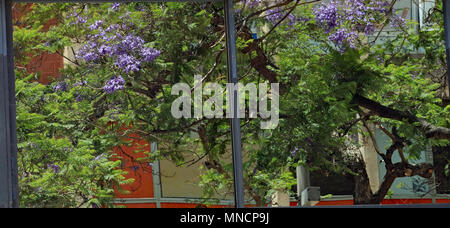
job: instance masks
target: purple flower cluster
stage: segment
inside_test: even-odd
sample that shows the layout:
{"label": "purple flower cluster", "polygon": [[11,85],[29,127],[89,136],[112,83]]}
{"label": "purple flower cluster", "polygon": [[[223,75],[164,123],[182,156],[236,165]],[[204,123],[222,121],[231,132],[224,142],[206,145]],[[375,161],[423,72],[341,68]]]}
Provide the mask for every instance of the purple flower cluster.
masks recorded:
{"label": "purple flower cluster", "polygon": [[110,78],[110,79],[103,88],[104,90],[107,94],[111,94],[118,90],[120,90],[124,89],[125,80],[120,76],[114,76]]}
{"label": "purple flower cluster", "polygon": [[262,3],[262,0],[245,0],[244,3],[244,5],[250,8],[254,8],[258,6]]}
{"label": "purple flower cluster", "polygon": [[95,21],[94,24],[90,25],[89,28],[89,29],[93,30],[97,30],[98,29],[103,25],[103,21],[101,20],[97,20],[99,21]]}
{"label": "purple flower cluster", "polygon": [[366,1],[364,0],[332,0],[324,2],[314,9],[314,13],[317,24],[323,27],[326,33],[329,35],[328,39],[341,49],[341,51],[345,50],[345,45],[348,45],[352,48],[356,48],[355,43],[359,33],[363,33],[366,35],[372,35],[375,31],[375,25],[378,21],[378,15],[388,16],[389,1],[385,0]]}
{"label": "purple flower cluster", "polygon": [[298,17],[292,14],[289,14],[288,17],[289,21],[287,23],[288,26],[286,30],[291,29],[295,27],[295,25],[299,24],[303,24],[311,20],[309,19],[311,18],[303,17]]}
{"label": "purple flower cluster", "polygon": [[112,10],[117,11],[119,8],[121,4],[122,3],[113,3],[111,7]]}
{"label": "purple flower cluster", "polygon": [[142,48],[145,43],[145,41],[140,37],[133,35],[127,35],[122,41],[119,45],[118,49],[119,48],[123,51],[130,50],[134,50]]}
{"label": "purple flower cluster", "polygon": [[106,154],[101,154],[97,156],[93,159],[93,161],[97,161],[107,159],[105,155]]}
{"label": "purple flower cluster", "polygon": [[77,102],[81,102],[84,98],[84,96],[80,93],[76,93],[76,96],[75,101]]}
{"label": "purple flower cluster", "polygon": [[85,17],[79,16],[78,16],[76,21],[73,22],[73,24],[83,24],[87,22],[87,19]]}
{"label": "purple flower cluster", "polygon": [[[276,24],[285,17],[287,13],[282,12],[282,11],[279,7],[268,10],[267,9],[266,15],[266,19],[274,25]],[[287,29],[289,29],[294,28],[296,24],[301,23],[308,21],[308,19],[307,18],[297,17],[291,13],[286,17],[287,19],[287,25],[288,25]]]}
{"label": "purple flower cluster", "polygon": [[143,60],[147,62],[151,62],[155,60],[161,53],[160,51],[152,48],[143,48],[141,52],[141,54],[143,58]]}
{"label": "purple flower cluster", "polygon": [[266,19],[273,24],[275,24],[279,22],[279,21],[286,15],[281,12],[280,8],[273,8],[275,9],[270,9],[266,11]]}
{"label": "purple flower cluster", "polygon": [[339,28],[336,32],[331,34],[328,38],[339,47],[343,47],[343,46],[346,42],[351,48],[356,49],[355,45],[354,44],[358,36],[357,32],[351,31],[347,31],[347,29],[345,28]]}
{"label": "purple flower cluster", "polygon": [[[266,0],[244,0],[246,1],[241,1],[238,3],[238,7],[236,11],[236,12],[240,12],[241,10],[246,8],[253,9],[260,7],[267,7],[268,3],[275,4],[284,0],[274,0],[270,1]],[[280,7],[276,7],[270,9],[265,12],[265,17],[268,21],[274,25],[276,24],[287,15],[287,9],[284,13],[283,11]],[[287,22],[288,28],[286,29],[290,29],[294,27],[297,23],[301,22],[305,22],[305,18],[298,18],[292,14],[289,14],[287,17],[288,21]]]}
{"label": "purple flower cluster", "polygon": [[395,29],[400,28],[405,26],[406,22],[405,18],[402,17],[396,14],[395,11],[394,11],[391,18],[391,27],[393,27]]}
{"label": "purple flower cluster", "polygon": [[60,167],[58,165],[54,164],[51,164],[47,166],[48,168],[53,170],[54,173],[60,173]]}
{"label": "purple flower cluster", "polygon": [[61,82],[57,82],[53,87],[53,88],[55,92],[64,91],[62,92],[67,91],[68,87],[67,82],[63,81],[59,81]]}
{"label": "purple flower cluster", "polygon": [[327,4],[322,4],[317,8],[314,11],[318,24],[325,26],[325,30],[328,34],[334,27],[338,26],[338,10],[339,6],[337,1],[331,1]]}
{"label": "purple flower cluster", "polygon": [[115,61],[115,65],[120,68],[126,73],[134,72],[139,71],[139,70],[141,66],[141,62],[134,57],[134,56],[126,54],[122,54],[117,56],[117,60]]}
{"label": "purple flower cluster", "polygon": [[87,81],[85,80],[81,81],[80,81],[73,84],[74,87],[82,86],[87,85]]}
{"label": "purple flower cluster", "polygon": [[100,60],[111,59],[114,63],[114,65],[127,74],[134,72],[138,72],[142,67],[143,63],[151,63],[162,53],[158,50],[151,48],[145,46],[145,42],[141,37],[134,34],[129,34],[127,27],[131,26],[131,24],[113,24],[105,28],[104,21],[98,20],[88,27],[95,33],[87,37],[89,39],[86,43],[77,53],[76,58],[85,60],[87,62],[91,62],[95,63]]}
{"label": "purple flower cluster", "polygon": [[36,143],[32,142],[28,142],[28,144],[27,145],[32,148],[35,149],[39,149],[39,147]]}
{"label": "purple flower cluster", "polygon": [[67,18],[72,18],[72,20],[70,24],[72,25],[79,24],[83,24],[87,22],[87,18],[82,16],[83,15],[80,15],[76,10],[74,11],[70,15],[69,14]]}
{"label": "purple flower cluster", "polygon": [[77,52],[75,57],[79,59],[83,59],[88,62],[94,61],[98,59],[99,57],[98,53],[94,51],[96,49],[97,45],[97,43],[93,41],[91,41],[87,43]]}

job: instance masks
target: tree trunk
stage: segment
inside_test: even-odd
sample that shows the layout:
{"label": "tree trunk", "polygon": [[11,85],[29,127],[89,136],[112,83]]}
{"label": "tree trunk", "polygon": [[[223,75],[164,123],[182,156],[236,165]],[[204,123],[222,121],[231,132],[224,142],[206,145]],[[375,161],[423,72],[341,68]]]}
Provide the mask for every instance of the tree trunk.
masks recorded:
{"label": "tree trunk", "polygon": [[366,169],[366,165],[362,158],[358,158],[353,165],[354,166],[353,170],[357,175],[354,176],[355,183],[354,192],[353,196],[355,205],[362,204],[369,204],[372,196],[373,195],[370,186],[370,184],[368,176]]}
{"label": "tree trunk", "polygon": [[427,163],[423,163],[415,165],[402,163],[397,163],[387,167],[387,171],[379,188],[377,192],[372,193],[368,176],[365,168],[365,164],[362,160],[362,164],[357,165],[356,171],[358,175],[355,176],[354,204],[380,204],[383,200],[397,177],[422,176],[420,177],[429,178],[432,176],[433,166]]}
{"label": "tree trunk", "polygon": [[362,169],[359,175],[355,176],[355,188],[353,198],[354,196],[354,203],[355,205],[362,204],[367,204],[371,203],[372,193],[370,186],[369,178],[368,177],[365,169]]}
{"label": "tree trunk", "polygon": [[369,204],[381,204],[381,203],[385,197],[396,178],[396,176],[390,172],[389,173],[388,171],[383,179],[382,184],[381,184],[379,189],[376,193],[372,195],[371,199],[369,202]]}

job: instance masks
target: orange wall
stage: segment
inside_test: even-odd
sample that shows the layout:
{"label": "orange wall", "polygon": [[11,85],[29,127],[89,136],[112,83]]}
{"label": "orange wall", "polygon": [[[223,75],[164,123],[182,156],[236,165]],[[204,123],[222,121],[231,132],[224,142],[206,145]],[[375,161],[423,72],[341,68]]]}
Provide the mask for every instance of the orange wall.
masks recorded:
{"label": "orange wall", "polygon": [[[384,199],[381,204],[429,204],[433,203],[431,199]],[[353,200],[338,200],[334,201],[323,201],[319,202],[316,206],[334,206],[349,205],[353,205]],[[438,199],[437,198],[436,203],[450,203],[450,199]]]}
{"label": "orange wall", "polygon": [[113,160],[122,160],[122,165],[121,169],[126,171],[129,173],[124,177],[134,179],[134,183],[120,186],[125,190],[129,191],[129,194],[125,194],[116,189],[116,198],[154,198],[153,185],[152,167],[149,162],[139,161],[139,158],[144,158],[149,155],[142,153],[135,153],[136,150],[141,150],[145,149],[145,151],[150,152],[150,144],[143,140],[136,140],[140,136],[131,134],[129,137],[132,142],[132,146],[120,146],[114,149],[115,154]]}
{"label": "orange wall", "polygon": [[138,203],[134,204],[116,204],[119,206],[125,206],[127,208],[156,208],[156,204],[154,203]]}

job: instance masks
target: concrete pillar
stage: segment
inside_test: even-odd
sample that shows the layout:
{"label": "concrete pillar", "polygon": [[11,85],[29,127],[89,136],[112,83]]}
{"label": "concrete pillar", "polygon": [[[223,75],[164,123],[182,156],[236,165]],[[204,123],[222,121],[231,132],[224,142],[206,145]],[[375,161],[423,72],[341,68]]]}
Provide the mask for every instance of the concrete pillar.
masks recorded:
{"label": "concrete pillar", "polygon": [[[359,134],[359,138],[363,139],[362,140],[363,147],[360,149],[362,153],[363,159],[366,165],[366,168],[367,174],[369,178],[370,185],[372,192],[376,192],[379,188],[380,182],[379,172],[379,168],[378,155],[375,149],[376,145],[376,142],[373,142],[370,137],[366,137],[361,134]],[[370,129],[375,133],[373,130],[373,126],[369,126]]]}
{"label": "concrete pillar", "polygon": [[308,170],[303,166],[299,166],[296,168],[297,180],[297,195],[300,200],[301,196],[301,195],[303,191],[304,190],[308,187],[310,186],[310,175]]}

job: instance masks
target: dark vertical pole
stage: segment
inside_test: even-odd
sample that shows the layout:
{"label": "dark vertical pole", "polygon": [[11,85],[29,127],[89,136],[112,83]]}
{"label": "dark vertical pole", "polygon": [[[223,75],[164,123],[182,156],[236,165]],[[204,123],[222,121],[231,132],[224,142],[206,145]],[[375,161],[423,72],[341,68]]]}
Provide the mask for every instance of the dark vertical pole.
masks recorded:
{"label": "dark vertical pole", "polygon": [[[240,120],[238,115],[239,107],[238,91],[234,90],[234,99],[232,103],[233,107],[233,116],[231,120],[232,147],[233,163],[233,170],[235,193],[235,208],[244,208],[245,206],[243,171],[242,154],[241,134],[240,127]],[[228,82],[234,84],[238,83],[237,66],[236,41],[234,12],[233,5],[233,0],[224,0],[226,32],[228,72]]]}
{"label": "dark vertical pole", "polygon": [[446,47],[447,63],[447,84],[449,95],[450,97],[450,5],[449,0],[443,0],[444,23],[445,29],[445,43]]}
{"label": "dark vertical pole", "polygon": [[12,49],[12,21],[11,0],[0,0],[0,208],[5,208],[18,207],[18,187],[17,164],[16,126],[15,88],[14,65]]}

